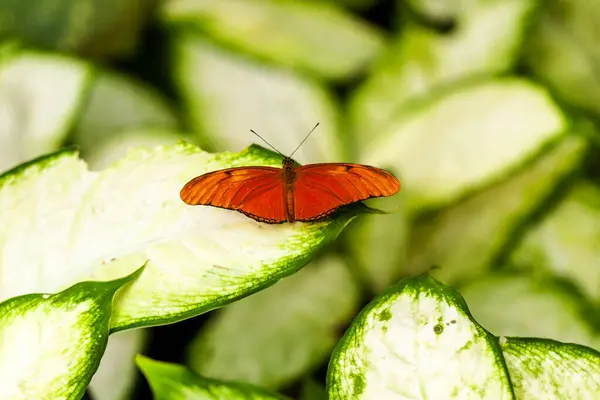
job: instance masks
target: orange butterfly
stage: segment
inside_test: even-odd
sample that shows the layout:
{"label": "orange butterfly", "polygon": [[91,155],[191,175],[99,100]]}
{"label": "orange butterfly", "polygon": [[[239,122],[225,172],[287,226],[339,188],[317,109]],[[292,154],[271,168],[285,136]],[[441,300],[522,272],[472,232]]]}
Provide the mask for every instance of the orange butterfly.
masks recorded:
{"label": "orange butterfly", "polygon": [[[238,211],[258,221],[273,224],[298,221],[304,222],[315,221],[325,218],[342,206],[370,198],[392,196],[400,190],[400,183],[391,173],[375,167],[348,163],[326,163],[312,164],[296,167],[291,157],[319,124],[317,124],[288,158],[284,156],[281,168],[262,166],[238,167],[214,171],[198,176],[185,184],[180,193],[181,200],[190,205],[206,205]],[[256,132],[251,131],[263,140]],[[265,140],[268,145],[278,151]]]}

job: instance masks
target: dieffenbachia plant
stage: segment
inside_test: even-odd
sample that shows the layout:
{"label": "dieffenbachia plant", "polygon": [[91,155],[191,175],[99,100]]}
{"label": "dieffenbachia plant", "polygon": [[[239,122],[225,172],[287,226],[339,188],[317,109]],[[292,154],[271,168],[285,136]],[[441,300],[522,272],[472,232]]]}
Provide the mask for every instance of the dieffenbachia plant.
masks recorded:
{"label": "dieffenbachia plant", "polygon": [[34,293],[13,297],[0,303],[0,399],[28,399],[41,398],[74,399],[81,398],[98,366],[107,344],[108,339],[113,298],[118,290],[139,275],[141,269],[127,277],[107,282],[80,282],[56,294]]}
{"label": "dieffenbachia plant", "polygon": [[[97,365],[109,333],[129,328],[170,323],[213,309],[256,291],[302,267],[318,249],[333,239],[355,214],[344,212],[335,218],[312,224],[263,225],[234,212],[206,207],[188,207],[179,201],[178,188],[194,174],[226,166],[261,164],[277,165],[280,158],[255,146],[239,153],[210,154],[184,142],[174,146],[132,150],[125,158],[101,172],[89,172],[74,150],[65,150],[25,164],[0,176],[0,216],[4,223],[0,235],[2,285],[0,309],[0,370],[6,399],[43,394],[61,398],[79,398]],[[474,321],[460,295],[426,275],[401,282],[373,301],[356,319],[336,348],[329,367],[329,392],[331,398],[380,398],[389,394],[412,396],[415,390],[430,399],[440,395],[482,394],[499,393],[505,398],[554,391],[582,396],[600,389],[600,355],[592,349],[545,340],[495,337]],[[145,374],[158,382],[179,379],[179,385],[204,385],[231,393],[232,398],[278,398],[274,395],[248,386],[199,378],[189,372],[165,371],[158,376],[141,362]],[[560,382],[554,378],[557,373],[577,373],[579,378]]]}
{"label": "dieffenbachia plant", "polygon": [[137,356],[137,363],[148,381],[153,392],[155,399],[183,400],[192,398],[197,399],[237,399],[260,400],[286,400],[287,398],[247,383],[236,383],[204,378],[197,375],[187,367],[175,364],[157,361],[141,356]]}
{"label": "dieffenbachia plant", "polygon": [[[474,319],[461,295],[427,274],[400,281],[371,302],[356,318],[338,344],[329,363],[327,385],[328,399],[406,399],[471,398],[482,399],[571,398],[582,399],[593,398],[600,390],[600,353],[588,347],[546,339],[497,336],[485,329]],[[184,399],[186,394],[208,399],[218,395],[233,399],[283,399],[280,395],[249,384],[211,379],[199,376],[185,367],[138,357],[138,362],[157,399]]]}
{"label": "dieffenbachia plant", "polygon": [[370,303],[355,319],[335,349],[328,369],[328,390],[330,399],[415,399],[466,399],[512,399],[547,398],[592,399],[600,392],[600,352],[583,346],[544,339],[495,336],[475,321],[462,297],[456,292],[427,274],[400,281]]}
{"label": "dieffenbachia plant", "polygon": [[[265,225],[237,213],[210,207],[189,207],[179,199],[179,189],[191,178],[209,170],[242,165],[280,165],[281,158],[256,146],[239,153],[209,154],[190,144],[181,143],[152,150],[136,149],[110,167],[99,172],[89,170],[76,151],[67,149],[26,163],[0,176],[0,301],[0,308],[7,312],[0,314],[0,369],[5,392],[9,398],[36,397],[39,392],[55,398],[78,398],[95,369],[104,349],[108,333],[131,328],[171,323],[209,311],[264,288],[304,266],[317,250],[333,240],[357,212],[348,211],[318,223]],[[139,270],[138,276],[114,295],[124,279]]]}

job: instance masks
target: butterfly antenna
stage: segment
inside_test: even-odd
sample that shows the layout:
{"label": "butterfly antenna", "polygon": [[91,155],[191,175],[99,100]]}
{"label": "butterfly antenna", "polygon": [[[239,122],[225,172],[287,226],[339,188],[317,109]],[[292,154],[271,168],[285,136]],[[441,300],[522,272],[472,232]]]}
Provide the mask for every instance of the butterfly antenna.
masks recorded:
{"label": "butterfly antenna", "polygon": [[293,155],[302,145],[308,138],[317,127],[319,124],[318,122],[311,130],[307,135],[302,141],[290,155],[289,157],[290,159]]}
{"label": "butterfly antenna", "polygon": [[253,130],[251,129],[250,131],[257,136],[262,140],[269,146],[283,157],[285,158],[286,156],[284,155],[272,145],[257,133]]}

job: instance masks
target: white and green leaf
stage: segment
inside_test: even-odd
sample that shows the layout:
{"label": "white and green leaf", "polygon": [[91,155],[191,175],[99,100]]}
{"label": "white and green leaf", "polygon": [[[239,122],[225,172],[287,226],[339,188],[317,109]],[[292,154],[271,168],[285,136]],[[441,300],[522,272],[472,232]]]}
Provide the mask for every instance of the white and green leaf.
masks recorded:
{"label": "white and green leaf", "polygon": [[544,7],[540,10],[539,17],[535,25],[531,29],[524,46],[523,54],[528,65],[532,72],[551,85],[557,95],[571,104],[597,114],[600,110],[600,79],[597,72],[600,65],[600,51],[597,45],[597,22],[600,17],[600,3],[594,1],[576,0],[552,0],[544,2]]}
{"label": "white and green leaf", "polygon": [[284,279],[268,289],[233,304],[219,311],[192,342],[188,358],[189,366],[200,375],[217,379],[246,381],[269,388],[279,388],[310,372],[327,358],[338,339],[338,329],[349,321],[357,310],[359,298],[357,285],[346,265],[338,258],[329,256],[311,264],[292,276]]}
{"label": "white and green leaf", "polygon": [[373,215],[368,218],[359,219],[354,221],[346,232],[349,245],[347,249],[352,258],[364,284],[375,293],[379,293],[402,277],[403,269],[407,261],[411,233],[411,229],[406,210],[403,206],[405,198],[402,188],[399,194],[393,198],[386,198],[370,200],[370,206],[378,209],[391,211],[390,214]]}
{"label": "white and green leaf", "polygon": [[0,60],[0,171],[14,166],[28,159],[56,150],[64,141],[82,103],[91,79],[92,70],[90,65],[68,57],[42,53],[22,51],[12,51]]}
{"label": "white and green leaf", "polygon": [[372,27],[336,6],[322,2],[308,2],[269,0],[221,0],[217,2],[209,0],[175,0],[165,3],[161,14],[162,19],[167,26],[181,26],[205,33],[214,40],[283,66],[297,68],[325,78],[340,79],[350,77],[365,68],[378,54],[382,49],[382,34]]}
{"label": "white and green leaf", "polygon": [[148,381],[154,395],[154,400],[184,400],[192,398],[199,400],[214,400],[218,399],[245,400],[285,400],[286,398],[278,394],[269,392],[259,387],[250,384],[238,382],[228,382],[205,378],[197,375],[187,367],[175,364],[157,361],[141,356],[137,356],[137,363]]}
{"label": "white and green leaf", "polygon": [[[405,5],[413,15],[416,14],[425,18],[429,21],[439,23],[443,23],[447,21],[453,21],[456,25],[460,24],[461,31],[464,36],[464,31],[468,31],[467,27],[461,26],[466,22],[473,22],[468,20],[470,16],[468,12],[474,13],[473,8],[481,12],[481,9],[485,10],[485,4],[476,1],[471,3],[469,8],[464,3],[459,0],[406,0],[404,3],[403,0],[396,1],[400,6]],[[505,1],[502,5],[506,7]],[[456,34],[454,31],[450,34]],[[497,21],[491,20],[492,23]],[[409,13],[408,17],[412,16]]]}
{"label": "white and green leaf", "polygon": [[430,19],[454,21],[455,28],[451,33],[434,31],[411,22],[406,23],[393,44],[386,50],[367,80],[355,93],[351,103],[350,115],[358,143],[361,147],[394,125],[398,112],[417,99],[427,98],[444,88],[475,77],[497,75],[511,68],[519,56],[520,46],[530,19],[530,15],[537,5],[538,0],[507,0],[490,2],[486,0],[462,1],[434,1],[412,1],[411,4]]}
{"label": "white and green leaf", "polygon": [[[180,125],[174,111],[165,98],[152,88],[125,75],[102,69],[95,77],[91,84],[88,98],[84,105],[73,129],[73,140],[81,149],[83,157],[87,160],[94,158],[99,158],[98,153],[103,153],[102,147],[108,142],[118,141],[122,133],[134,130],[139,131],[145,129],[176,130]],[[145,145],[144,142],[137,145]]]}
{"label": "white and green leaf", "polygon": [[[503,297],[492,307],[471,313],[462,297],[456,292],[426,274],[413,278],[404,279],[371,302],[357,317],[335,350],[329,366],[327,385],[330,399],[433,398],[538,398],[546,396],[593,399],[600,387],[600,353],[588,347],[545,339],[493,336],[473,318],[478,315],[489,319],[486,313],[491,311],[498,318],[490,320],[503,329],[505,323],[510,327],[515,313],[530,319],[533,314],[537,316],[530,325],[546,314],[554,317],[552,305],[547,303],[546,312],[538,299],[533,299],[533,305],[519,299],[520,292],[528,292],[526,287],[510,290],[501,285],[489,285],[481,288],[479,298],[469,295],[475,308],[485,298],[484,294]],[[514,303],[515,311],[505,308]]]}
{"label": "white and green leaf", "polygon": [[201,142],[217,150],[240,150],[260,140],[249,131],[253,129],[284,154],[290,154],[300,143],[316,123],[321,122],[316,133],[299,148],[293,157],[300,163],[335,161],[344,154],[345,144],[338,136],[338,119],[336,106],[327,90],[316,82],[286,70],[257,63],[225,50],[193,35],[179,35],[175,44],[175,80],[192,126],[201,137]]}
{"label": "white and green leaf", "polygon": [[437,398],[514,398],[507,371],[497,339],[480,326],[471,316],[465,302],[458,294],[426,274],[417,277],[403,280],[372,301],[356,318],[336,348],[329,365],[327,383],[330,399]]}
{"label": "white and green leaf", "polygon": [[2,381],[0,388],[0,398],[8,400],[43,398],[70,399],[81,398],[98,366],[108,340],[113,296],[118,289],[138,276],[141,270],[125,278],[107,282],[84,282],[78,283],[63,291],[55,294],[28,294],[11,298],[0,303],[0,374]]}
{"label": "white and green leaf", "polygon": [[238,212],[203,206],[191,207],[180,201],[179,190],[189,179],[206,172],[227,167],[250,165],[280,166],[281,157],[258,147],[252,147],[239,153],[209,154],[193,145],[183,143],[152,150],[134,149],[123,159],[101,172],[90,172],[74,151],[63,151],[31,162],[0,176],[0,255],[0,299],[33,292],[55,292],[82,280],[97,279],[107,280],[127,275],[146,261],[150,260],[143,274],[125,291],[119,295],[111,321],[111,330],[168,323],[197,315],[253,293],[296,271],[309,262],[315,252],[333,240],[359,210],[346,212],[320,222],[271,225],[257,222]]}
{"label": "white and green leaf", "polygon": [[75,0],[45,2],[41,7],[26,7],[21,0],[4,0],[0,5],[0,38],[15,38],[29,46],[66,52],[76,51],[90,56],[101,57],[130,54],[134,49],[144,23],[148,18],[155,6],[155,1],[125,0],[93,0],[82,2]]}
{"label": "white and green leaf", "polygon": [[600,240],[600,227],[596,222],[600,217],[600,188],[590,181],[580,180],[574,186],[566,197],[540,222],[529,230],[524,239],[514,251],[510,259],[512,265],[524,270],[534,270],[537,274],[558,276],[570,280],[593,302],[600,305],[600,250],[597,245]]}
{"label": "white and green leaf", "polygon": [[478,277],[485,273],[503,253],[506,246],[513,242],[521,227],[525,225],[554,193],[559,184],[578,170],[585,159],[588,149],[589,142],[581,136],[572,135],[546,149],[543,155],[534,162],[530,163],[503,182],[477,193],[450,207],[415,223],[411,232],[411,240],[405,273],[412,274],[423,272],[435,264],[442,267],[434,273],[436,277],[449,284],[459,282]]}
{"label": "white and green leaf", "polygon": [[115,132],[96,142],[96,144],[89,147],[82,147],[82,158],[88,163],[90,170],[99,170],[107,168],[125,156],[131,148],[142,147],[154,148],[163,145],[174,145],[182,141],[195,144],[196,140],[192,135],[168,129],[158,128],[143,128],[141,129],[128,129],[124,131]]}
{"label": "white and green leaf", "polygon": [[476,320],[496,335],[545,338],[566,342],[577,343],[594,348],[600,349],[600,337],[594,331],[590,323],[590,315],[585,313],[581,298],[566,290],[555,281],[548,279],[538,279],[524,275],[492,274],[461,287],[461,294],[470,306],[471,313]]}
{"label": "white and green leaf", "polygon": [[504,357],[509,369],[516,397],[520,399],[539,398],[594,399],[600,392],[600,353],[589,348],[575,344],[558,342],[551,340],[520,338],[500,338]]}
{"label": "white and green leaf", "polygon": [[362,158],[367,164],[386,165],[398,172],[403,184],[404,191],[408,197],[407,206],[412,210],[436,207],[446,204],[490,183],[504,178],[513,170],[539,154],[547,144],[564,135],[571,127],[566,117],[545,89],[528,81],[514,78],[501,78],[469,85],[447,93],[399,116],[377,140],[373,140],[363,153]]}

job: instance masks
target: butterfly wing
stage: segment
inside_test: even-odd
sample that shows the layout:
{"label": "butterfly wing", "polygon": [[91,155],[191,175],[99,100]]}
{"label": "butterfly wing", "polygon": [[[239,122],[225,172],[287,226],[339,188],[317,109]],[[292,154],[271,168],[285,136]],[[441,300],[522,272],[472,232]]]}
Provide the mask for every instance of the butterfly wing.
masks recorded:
{"label": "butterfly wing", "polygon": [[206,205],[238,211],[258,221],[270,223],[281,223],[286,221],[285,188],[281,169],[270,167],[258,166],[254,167],[239,167],[220,170],[201,175],[188,182],[180,191],[180,198],[189,205]]}
{"label": "butterfly wing", "polygon": [[341,206],[374,197],[381,197],[390,196],[398,192],[400,188],[400,182],[390,173],[382,169],[364,165],[356,164],[327,163],[302,166],[295,169],[296,177],[294,188],[294,210],[296,221],[312,221],[320,219],[332,213]]}

